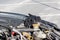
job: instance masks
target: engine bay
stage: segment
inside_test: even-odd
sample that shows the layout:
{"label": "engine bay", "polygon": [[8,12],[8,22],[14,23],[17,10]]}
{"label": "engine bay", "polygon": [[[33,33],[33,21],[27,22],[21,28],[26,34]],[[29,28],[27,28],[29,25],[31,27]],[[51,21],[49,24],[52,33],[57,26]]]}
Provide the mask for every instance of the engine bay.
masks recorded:
{"label": "engine bay", "polygon": [[[9,18],[7,18],[7,15],[5,15],[3,14],[4,16],[2,16],[2,13],[0,18],[0,40],[60,40],[60,29],[59,28],[57,28],[57,25],[53,23],[41,19],[40,16],[31,15],[30,13],[29,16],[24,16],[24,15],[22,15],[20,16],[20,14],[17,14],[15,15],[16,14],[12,15],[10,14],[10,16],[8,16]],[[16,15],[18,15],[18,17]],[[20,17],[21,19],[19,19]],[[12,16],[12,17],[11,16]],[[14,16],[14,17],[13,17]],[[10,18],[11,17],[11,18]],[[6,20],[7,19],[7,20]]]}

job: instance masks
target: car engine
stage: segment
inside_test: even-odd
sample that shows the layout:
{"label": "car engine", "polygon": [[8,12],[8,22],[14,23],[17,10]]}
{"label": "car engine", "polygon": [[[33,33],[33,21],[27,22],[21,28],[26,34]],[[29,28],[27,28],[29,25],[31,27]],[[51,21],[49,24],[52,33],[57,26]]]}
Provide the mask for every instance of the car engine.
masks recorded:
{"label": "car engine", "polygon": [[[5,25],[7,23],[3,24],[4,23],[3,21],[0,21],[0,23],[2,23],[2,24],[0,24],[0,40],[60,40],[60,29],[59,28],[57,28],[57,25],[53,23],[41,19],[40,16],[31,15],[30,13],[29,16],[26,16],[27,18],[24,20],[21,21],[21,22],[19,20],[18,23],[20,22],[20,25],[19,25],[16,23],[16,21],[14,21],[15,19],[12,22],[14,21],[14,23],[8,23],[7,25]],[[18,14],[15,14],[19,16]],[[15,25],[17,24],[18,26]],[[23,19],[24,17],[22,17]],[[9,20],[11,19],[9,18]],[[9,26],[8,24],[10,24]],[[21,16],[20,16],[21,17]],[[17,20],[17,19],[16,19]],[[23,22],[22,21],[23,21]],[[21,22],[22,22],[22,23]],[[14,24],[14,25],[13,24]],[[13,26],[12,26],[13,25]]]}

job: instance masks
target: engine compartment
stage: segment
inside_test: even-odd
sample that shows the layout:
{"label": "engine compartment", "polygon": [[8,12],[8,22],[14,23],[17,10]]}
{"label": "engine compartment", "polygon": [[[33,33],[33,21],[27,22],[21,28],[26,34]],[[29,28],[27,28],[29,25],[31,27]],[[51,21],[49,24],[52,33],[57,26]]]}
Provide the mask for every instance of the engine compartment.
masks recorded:
{"label": "engine compartment", "polygon": [[8,12],[5,12],[4,15],[1,11],[0,18],[0,40],[60,40],[60,29],[56,27],[58,26],[55,24],[41,19],[40,16],[37,16],[29,14],[29,16],[24,15],[20,14],[9,13],[8,15]]}

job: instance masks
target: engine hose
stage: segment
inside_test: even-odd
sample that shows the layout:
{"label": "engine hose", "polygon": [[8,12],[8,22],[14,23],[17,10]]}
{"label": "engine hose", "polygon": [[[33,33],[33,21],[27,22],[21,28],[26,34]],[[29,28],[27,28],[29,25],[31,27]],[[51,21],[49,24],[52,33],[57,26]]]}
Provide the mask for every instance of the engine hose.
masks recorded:
{"label": "engine hose", "polygon": [[54,28],[56,30],[60,32],[60,30],[57,26],[56,24],[43,20],[41,20],[42,23],[46,25],[50,25],[49,26]]}
{"label": "engine hose", "polygon": [[57,31],[53,29],[52,32],[55,34],[60,37],[60,32]]}

